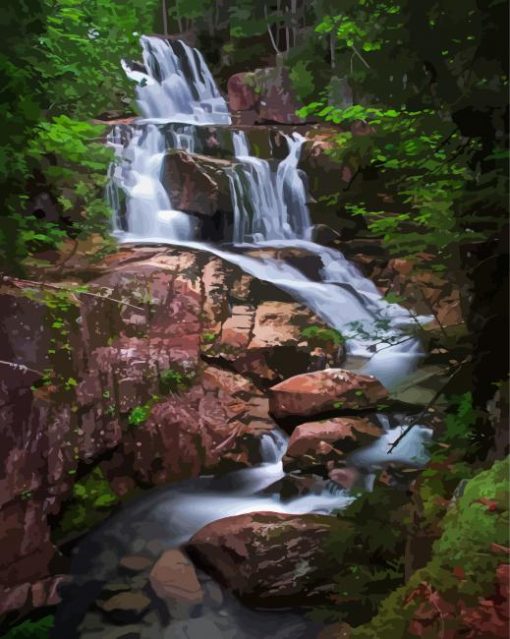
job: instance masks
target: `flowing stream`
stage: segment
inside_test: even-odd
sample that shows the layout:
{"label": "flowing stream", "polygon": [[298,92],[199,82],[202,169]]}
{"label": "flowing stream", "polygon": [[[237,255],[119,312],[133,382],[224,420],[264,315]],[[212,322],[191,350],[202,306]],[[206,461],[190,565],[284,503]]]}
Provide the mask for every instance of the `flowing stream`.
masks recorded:
{"label": "flowing stream", "polygon": [[[130,125],[114,126],[107,141],[116,151],[116,160],[110,168],[107,197],[114,211],[114,234],[122,243],[163,243],[212,253],[259,279],[271,283],[306,305],[331,326],[348,336],[348,355],[364,358],[361,371],[375,375],[390,389],[415,368],[421,356],[420,343],[404,333],[416,320],[402,307],[386,302],[373,284],[338,251],[312,243],[305,182],[298,166],[304,138],[297,133],[285,136],[288,155],[278,163],[252,156],[246,134],[228,127],[224,132],[234,150],[235,166],[228,171],[234,213],[232,235],[220,245],[197,240],[198,219],[174,208],[162,181],[163,162],[168,148],[193,152],[200,147],[200,127],[231,125],[229,111],[200,52],[184,44],[145,36],[141,38],[144,65],[123,61],[122,65],[129,78],[136,82],[138,102],[143,118]],[[70,639],[75,631],[102,583],[115,578],[119,558],[147,542],[147,538],[159,539],[165,548],[179,546],[206,524],[227,516],[259,511],[299,514],[313,512],[330,513],[351,503],[353,496],[333,483],[318,480],[316,487],[304,495],[283,502],[275,485],[285,477],[281,461],[287,446],[286,436],[278,431],[260,438],[262,465],[217,478],[203,477],[155,491],[132,504],[86,538],[79,548],[75,559],[76,585],[81,595],[69,591],[57,616],[57,625]],[[385,433],[377,442],[352,454],[350,462],[359,469],[369,487],[374,469],[395,460],[419,467],[426,461],[425,443],[432,436],[429,429],[418,426],[388,455],[389,447],[403,431],[403,423],[378,416]],[[256,613],[245,609],[227,596],[224,605],[232,624],[217,637],[313,637],[317,628],[295,613]],[[313,280],[283,260],[246,254],[249,250],[297,247],[321,259],[319,279]],[[145,637],[179,638],[200,636],[171,624],[164,634],[148,629]]]}

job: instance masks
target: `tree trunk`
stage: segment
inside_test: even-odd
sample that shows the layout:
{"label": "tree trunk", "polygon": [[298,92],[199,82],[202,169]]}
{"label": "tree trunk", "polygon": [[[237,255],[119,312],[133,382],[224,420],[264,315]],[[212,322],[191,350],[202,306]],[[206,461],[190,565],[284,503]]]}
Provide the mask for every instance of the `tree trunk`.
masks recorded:
{"label": "tree trunk", "polygon": [[168,34],[168,13],[167,0],[162,0],[162,7],[163,29],[163,33],[166,37]]}

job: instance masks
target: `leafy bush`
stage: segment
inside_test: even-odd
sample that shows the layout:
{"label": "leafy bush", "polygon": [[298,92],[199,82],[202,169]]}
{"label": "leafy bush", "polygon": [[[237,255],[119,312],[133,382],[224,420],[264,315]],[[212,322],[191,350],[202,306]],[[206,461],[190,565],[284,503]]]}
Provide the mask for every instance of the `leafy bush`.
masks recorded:
{"label": "leafy bush", "polygon": [[334,346],[337,347],[345,343],[345,339],[340,332],[334,329],[313,325],[303,329],[301,332],[301,337],[309,342],[311,346],[328,347]]}
{"label": "leafy bush", "polygon": [[10,629],[4,637],[4,639],[48,639],[54,624],[54,615],[49,615],[35,621],[27,620]]}

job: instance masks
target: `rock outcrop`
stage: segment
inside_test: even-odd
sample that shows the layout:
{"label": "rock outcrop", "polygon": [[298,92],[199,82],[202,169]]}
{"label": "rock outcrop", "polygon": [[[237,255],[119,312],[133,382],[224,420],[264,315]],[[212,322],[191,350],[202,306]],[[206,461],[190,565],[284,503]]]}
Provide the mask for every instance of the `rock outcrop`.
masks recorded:
{"label": "rock outcrop", "polygon": [[388,393],[379,381],[372,376],[360,375],[344,369],[327,369],[319,371],[297,375],[274,386],[270,390],[270,411],[275,417],[282,418],[292,416],[310,416],[337,410],[347,410],[376,409],[379,403],[387,399]]}
{"label": "rock outcrop", "polygon": [[240,111],[241,121],[248,121],[247,116],[251,113],[257,121],[266,122],[272,122],[284,124],[302,124],[304,120],[295,114],[302,105],[298,99],[293,88],[286,68],[282,66],[257,69],[252,72],[238,73],[230,77],[227,84],[229,104],[232,111]]}
{"label": "rock outcrop", "polygon": [[201,216],[210,217],[219,212],[232,214],[232,201],[226,169],[233,167],[231,161],[204,155],[193,154],[180,150],[170,151],[165,157],[162,181],[169,195],[172,205],[176,209]]}

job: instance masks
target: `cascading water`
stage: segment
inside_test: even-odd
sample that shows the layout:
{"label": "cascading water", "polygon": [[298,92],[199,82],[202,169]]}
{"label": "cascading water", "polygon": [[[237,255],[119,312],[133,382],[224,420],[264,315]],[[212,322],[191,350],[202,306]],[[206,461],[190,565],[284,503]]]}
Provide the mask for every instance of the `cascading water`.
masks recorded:
{"label": "cascading water", "polygon": [[234,242],[239,244],[245,242],[259,242],[271,240],[304,238],[308,236],[311,225],[306,200],[306,191],[302,180],[299,175],[298,168],[301,150],[305,138],[297,133],[285,137],[289,149],[287,157],[279,164],[276,172],[272,171],[268,161],[250,155],[248,140],[244,131],[233,132],[234,155],[240,162],[240,169],[248,189],[243,189],[241,180],[233,181],[235,210],[234,231]]}
{"label": "cascading water", "polygon": [[137,83],[137,99],[140,110],[146,119],[199,124],[231,124],[230,114],[225,101],[219,91],[207,65],[200,52],[181,41],[170,41],[159,38],[142,36],[140,40],[143,52],[144,71],[136,70],[127,61],[122,61],[122,65],[128,77]]}

